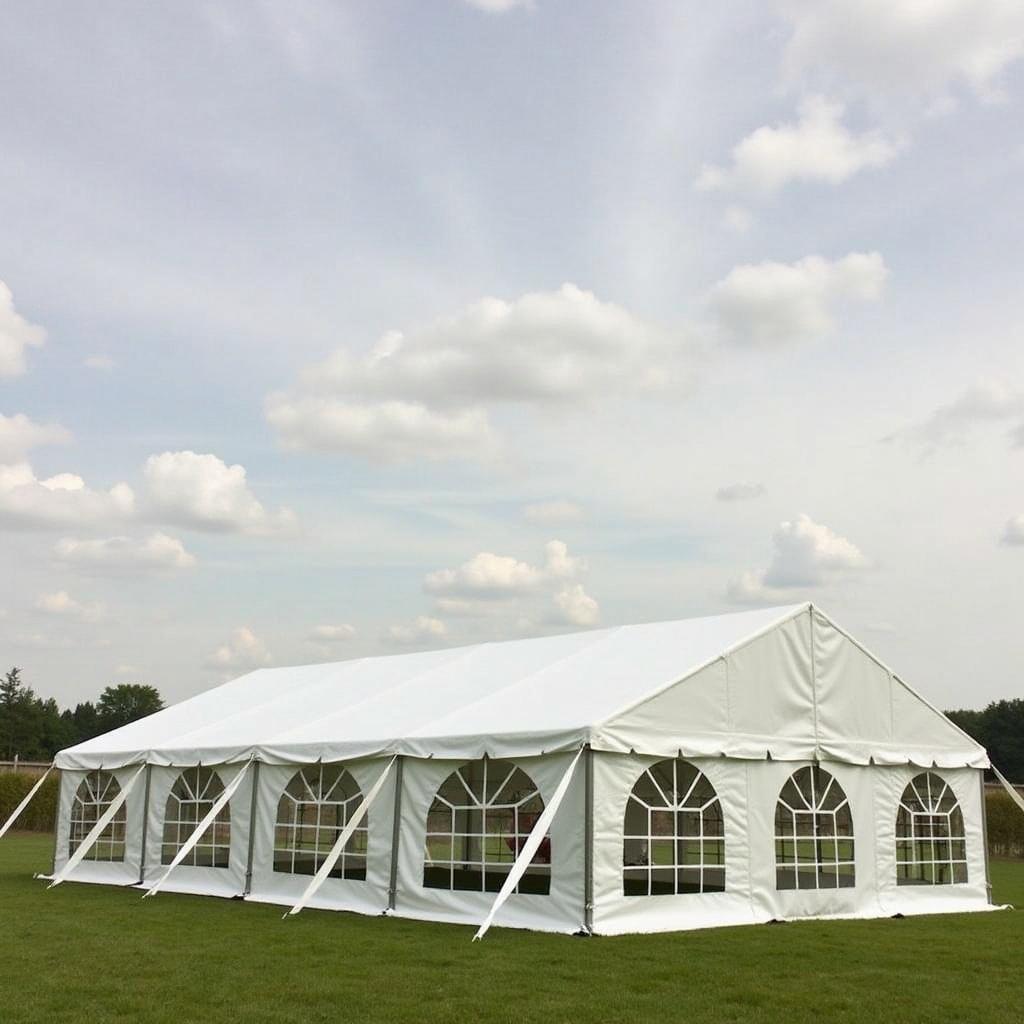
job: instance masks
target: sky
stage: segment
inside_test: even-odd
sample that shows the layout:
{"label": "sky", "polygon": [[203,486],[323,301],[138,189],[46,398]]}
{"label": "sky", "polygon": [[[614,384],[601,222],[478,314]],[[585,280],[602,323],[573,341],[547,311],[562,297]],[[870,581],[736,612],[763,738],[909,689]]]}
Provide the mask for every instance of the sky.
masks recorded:
{"label": "sky", "polygon": [[253,669],[814,601],[940,707],[970,707],[1024,695],[1024,255],[1024,7],[1016,0],[800,0],[707,4],[549,0],[314,0],[65,5],[44,1],[10,7],[0,39],[0,516],[0,657],[39,693],[71,706],[118,682],[150,682],[173,702]]}

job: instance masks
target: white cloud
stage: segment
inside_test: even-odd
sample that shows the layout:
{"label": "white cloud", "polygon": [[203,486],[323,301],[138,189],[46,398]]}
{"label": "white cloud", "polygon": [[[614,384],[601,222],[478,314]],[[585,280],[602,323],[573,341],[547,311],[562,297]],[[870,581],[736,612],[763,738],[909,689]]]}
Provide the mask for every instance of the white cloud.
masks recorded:
{"label": "white cloud", "polygon": [[83,360],[83,365],[87,368],[107,372],[113,370],[117,365],[115,360],[107,354],[95,354],[87,357]]}
{"label": "white cloud", "polygon": [[346,643],[356,636],[356,628],[349,623],[316,625],[308,634],[308,640],[320,646],[327,646]]}
{"label": "white cloud", "polygon": [[116,666],[115,670],[115,674],[120,677],[142,677],[142,672],[138,667],[130,664],[123,663]]}
{"label": "white cloud", "polygon": [[429,593],[439,597],[476,600],[505,599],[533,591],[552,581],[572,578],[584,567],[581,561],[570,556],[566,545],[556,539],[545,544],[545,563],[538,567],[511,557],[481,552],[455,569],[443,569],[427,574],[423,588]]}
{"label": "white cloud", "polygon": [[1024,512],[1011,518],[1007,523],[1002,538],[1003,543],[1007,545],[1016,546],[1024,545]]}
{"label": "white cloud", "polygon": [[723,213],[723,222],[726,227],[737,234],[741,235],[747,233],[752,225],[753,219],[749,211],[743,207],[736,205],[728,205]]}
{"label": "white cloud", "polygon": [[61,590],[56,592],[40,595],[35,604],[36,610],[48,614],[90,623],[101,621],[106,615],[105,609],[102,604],[84,604],[71,597],[67,591]]}
{"label": "white cloud", "polygon": [[9,417],[0,413],[0,462],[20,461],[33,448],[51,445],[65,444],[72,440],[72,433],[56,423],[46,424],[36,423],[25,415],[20,413]]}
{"label": "white cloud", "polygon": [[495,439],[485,411],[473,408],[450,412],[434,411],[417,402],[401,401],[361,402],[325,396],[280,394],[268,397],[265,414],[287,449],[326,452],[339,452],[391,461],[404,461],[421,456],[433,459],[482,459],[495,450]]}
{"label": "white cloud", "polygon": [[1020,419],[1020,423],[1011,429],[1010,438],[1012,447],[1024,447],[1024,394],[1000,381],[994,380],[981,380],[966,389],[953,401],[936,409],[925,421],[885,438],[889,440],[900,437],[932,446],[962,444],[974,429],[985,424],[998,424]]}
{"label": "white cloud", "polygon": [[774,554],[768,569],[762,572],[747,571],[728,585],[727,596],[736,603],[764,603],[790,599],[786,592],[794,589],[820,586],[867,567],[868,562],[858,547],[823,524],[815,523],[807,514],[801,514],[795,520],[782,522],[773,533]]}
{"label": "white cloud", "polygon": [[163,571],[193,567],[196,563],[195,557],[187,551],[179,539],[157,532],[143,539],[135,539],[124,536],[86,540],[67,538],[60,540],[54,548],[54,556],[59,562],[83,572],[97,574],[131,574]]}
{"label": "white cloud", "polygon": [[293,527],[294,514],[285,508],[270,514],[248,488],[245,468],[240,465],[228,466],[214,454],[200,454],[190,451],[168,452],[148,457],[143,471],[147,492],[147,509],[150,516],[159,520],[197,529],[216,531],[235,531],[258,535],[269,534]]}
{"label": "white cloud", "polygon": [[26,528],[45,528],[92,525],[132,517],[135,503],[133,490],[124,483],[117,484],[108,491],[98,491],[88,488],[81,477],[67,472],[44,479],[37,478],[31,466],[26,462],[0,465],[0,521],[12,526]]}
{"label": "white cloud", "polygon": [[12,292],[4,282],[0,280],[0,378],[19,376],[27,370],[26,353],[28,348],[43,346],[46,338],[45,329],[30,323],[15,311]]}
{"label": "white cloud", "polygon": [[701,190],[731,190],[768,196],[793,182],[816,182],[838,185],[864,169],[882,167],[895,157],[898,147],[873,130],[855,136],[842,122],[844,107],[821,96],[812,96],[802,100],[798,122],[760,127],[735,145],[730,167],[704,166],[695,185]]}
{"label": "white cloud", "polygon": [[834,326],[833,311],[836,304],[843,301],[872,302],[880,298],[888,271],[880,253],[852,253],[834,262],[818,256],[809,256],[791,264],[772,262],[737,266],[711,290],[710,304],[722,336],[734,344],[751,347],[771,347],[818,337],[829,332]]}
{"label": "white cloud", "polygon": [[720,487],[716,492],[715,496],[717,500],[725,502],[733,502],[751,500],[763,496],[767,490],[763,483],[735,483]]}
{"label": "white cloud", "polygon": [[556,291],[529,293],[512,302],[488,297],[416,331],[387,333],[367,355],[357,359],[342,349],[323,362],[302,372],[297,389],[267,397],[266,416],[287,447],[393,459],[422,457],[484,457],[495,448],[488,413],[489,406],[521,404],[567,407],[627,393],[659,392],[676,388],[688,377],[688,346],[679,338],[568,283]]}
{"label": "white cloud", "polygon": [[557,499],[551,501],[536,503],[528,505],[523,510],[524,517],[528,522],[540,525],[558,525],[580,521],[583,517],[583,508],[576,503],[566,499]]}
{"label": "white cloud", "polygon": [[598,603],[593,597],[586,593],[582,584],[576,583],[567,586],[556,592],[553,599],[562,621],[575,626],[588,627],[596,625],[600,617],[600,611]]}
{"label": "white cloud", "polygon": [[386,630],[383,636],[384,643],[396,646],[421,646],[443,641],[447,636],[447,628],[441,620],[427,616],[418,616],[412,623],[391,625]]}
{"label": "white cloud", "polygon": [[851,85],[854,91],[883,95],[898,94],[925,97],[942,93],[953,84],[963,84],[985,99],[997,95],[999,74],[1024,53],[1024,6],[1017,0],[795,0],[783,0],[780,10],[793,29],[785,50],[784,64],[790,77],[822,76],[829,81],[839,80]]}
{"label": "white cloud", "polygon": [[205,663],[207,667],[230,671],[244,672],[265,666],[270,663],[272,659],[263,642],[249,627],[242,626],[233,630],[229,642],[221,646],[208,657]]}

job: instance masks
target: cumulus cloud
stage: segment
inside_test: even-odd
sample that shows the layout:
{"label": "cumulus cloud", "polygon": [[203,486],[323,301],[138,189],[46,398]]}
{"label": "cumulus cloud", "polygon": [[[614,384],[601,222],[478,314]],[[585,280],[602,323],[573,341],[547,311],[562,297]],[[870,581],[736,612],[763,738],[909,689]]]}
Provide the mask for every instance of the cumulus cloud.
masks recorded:
{"label": "cumulus cloud", "polygon": [[858,547],[823,524],[817,523],[804,513],[794,520],[781,522],[773,534],[774,555],[766,571],[747,571],[728,584],[727,597],[737,603],[769,603],[774,600],[788,600],[786,592],[794,589],[821,586],[868,567],[868,562]]}
{"label": "cumulus cloud", "polygon": [[15,310],[12,292],[4,282],[0,280],[0,378],[20,376],[27,370],[26,353],[28,349],[42,346],[46,339],[46,333],[44,329],[27,321]]}
{"label": "cumulus cloud", "polygon": [[844,106],[820,96],[810,96],[801,102],[798,122],[760,127],[733,146],[729,167],[704,166],[696,182],[696,188],[703,190],[730,190],[766,196],[794,182],[815,182],[838,185],[865,169],[882,167],[895,157],[898,147],[875,131],[853,134],[843,123]]}
{"label": "cumulus cloud", "polygon": [[529,504],[523,510],[524,517],[528,522],[539,525],[558,525],[577,522],[583,518],[583,508],[576,503],[566,499],[557,499],[551,501]]}
{"label": "cumulus cloud", "polygon": [[72,440],[72,433],[56,423],[44,424],[37,423],[21,413],[11,416],[0,415],[0,462],[5,463],[20,461],[33,448],[51,445],[65,444]]}
{"label": "cumulus cloud", "polygon": [[558,614],[557,618],[567,624],[583,627],[591,627],[598,623],[600,616],[600,609],[597,601],[586,592],[582,584],[576,583],[567,586],[557,591],[553,598],[554,604]]}
{"label": "cumulus cloud", "polygon": [[938,408],[922,422],[890,435],[882,440],[889,441],[898,438],[916,442],[932,447],[962,444],[976,428],[988,424],[1008,424],[1015,420],[1019,422],[1009,430],[1010,444],[1014,447],[1024,447],[1024,394],[1001,381],[995,380],[980,380],[966,389],[952,401]]}
{"label": "cumulus cloud", "polygon": [[146,489],[148,513],[152,518],[196,529],[264,535],[291,528],[295,521],[293,513],[285,508],[270,514],[257,499],[248,486],[245,468],[240,465],[228,466],[214,454],[200,454],[190,451],[167,452],[148,457],[143,472]]}
{"label": "cumulus cloud", "polygon": [[444,641],[448,633],[447,627],[440,619],[420,615],[409,624],[397,624],[389,626],[385,631],[382,638],[385,643],[394,646],[426,646]]}
{"label": "cumulus cloud", "polygon": [[454,314],[410,333],[389,332],[362,358],[340,349],[325,361],[302,372],[296,389],[267,397],[266,414],[285,447],[340,452],[387,459],[481,457],[493,451],[495,441],[488,410],[496,406],[520,404],[565,408],[627,393],[650,393],[676,388],[688,378],[688,348],[683,339],[567,283],[556,291],[527,294],[512,302],[487,297]]}
{"label": "cumulus cloud", "polygon": [[325,624],[316,626],[311,629],[307,638],[310,642],[322,647],[330,647],[334,645],[347,643],[356,637],[356,630],[353,625],[346,623],[340,624]]}
{"label": "cumulus cloud", "polygon": [[205,661],[207,667],[232,672],[243,672],[262,667],[270,663],[272,659],[263,642],[249,627],[243,626],[234,629],[229,641],[215,650]]}
{"label": "cumulus cloud", "polygon": [[66,566],[87,573],[99,575],[139,574],[189,568],[196,564],[196,558],[186,550],[181,540],[156,532],[145,538],[137,539],[124,536],[96,539],[63,538],[56,544],[53,554],[56,560]]}
{"label": "cumulus cloud", "polygon": [[1007,545],[1016,546],[1020,546],[1024,545],[1024,513],[1012,517],[1007,523],[1002,538],[1002,542]]}
{"label": "cumulus cloud", "polygon": [[457,568],[440,570],[427,574],[423,587],[428,593],[441,597],[479,600],[504,599],[536,590],[549,582],[571,578],[584,567],[582,561],[569,555],[567,547],[563,541],[553,540],[545,545],[545,562],[541,565],[535,566],[512,557],[481,552]]}
{"label": "cumulus cloud", "polygon": [[985,99],[998,94],[998,76],[1024,53],[1024,5],[1014,0],[840,0],[783,0],[780,11],[791,28],[783,63],[791,78],[822,77],[829,81],[841,81],[855,91],[885,95],[897,94],[926,97],[942,94],[953,84],[963,85]]}
{"label": "cumulus cloud", "polygon": [[83,479],[75,474],[64,473],[43,479],[37,478],[29,462],[18,462],[0,465],[0,522],[13,527],[32,529],[60,528],[72,525],[83,526],[129,518],[134,514],[135,500],[133,490],[122,482],[107,491],[98,491],[87,487]]}
{"label": "cumulus cloud", "polygon": [[102,620],[106,614],[104,606],[100,604],[84,604],[72,598],[66,590],[61,590],[56,592],[40,595],[34,606],[37,611],[47,614],[89,623],[94,623]]}
{"label": "cumulus cloud", "polygon": [[828,333],[834,327],[834,307],[842,301],[872,302],[880,299],[888,271],[882,257],[878,252],[854,253],[833,261],[814,255],[790,264],[769,261],[758,264],[737,266],[711,290],[710,303],[719,331],[726,341],[745,347],[773,347],[818,337]]}
{"label": "cumulus cloud", "polygon": [[715,496],[717,500],[725,502],[733,502],[751,500],[763,496],[766,490],[764,484],[758,483],[735,483],[720,487],[716,492]]}

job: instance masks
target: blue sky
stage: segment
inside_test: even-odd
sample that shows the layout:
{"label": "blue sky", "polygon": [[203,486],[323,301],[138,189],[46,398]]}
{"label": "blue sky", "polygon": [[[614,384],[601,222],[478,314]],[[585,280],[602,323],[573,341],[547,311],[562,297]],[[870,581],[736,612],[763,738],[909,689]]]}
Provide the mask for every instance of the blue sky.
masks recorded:
{"label": "blue sky", "polygon": [[430,3],[307,3],[23,5],[9,13],[0,48],[5,125],[0,157],[0,460],[0,649],[38,691],[72,704],[114,681],[150,681],[175,700],[247,669],[814,599],[943,706],[1021,695],[1024,546],[1024,365],[1020,211],[1024,203],[1024,12],[1008,0],[874,0],[702,5],[440,0]]}

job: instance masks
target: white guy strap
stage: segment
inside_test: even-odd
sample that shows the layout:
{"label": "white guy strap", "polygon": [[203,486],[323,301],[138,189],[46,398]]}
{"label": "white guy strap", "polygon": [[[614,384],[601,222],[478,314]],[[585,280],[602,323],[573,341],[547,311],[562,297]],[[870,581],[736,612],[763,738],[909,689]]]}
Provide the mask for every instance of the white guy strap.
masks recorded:
{"label": "white guy strap", "polygon": [[52,888],[64,881],[83,859],[89,850],[102,833],[108,826],[127,798],[135,783],[145,770],[147,765],[143,764],[116,796],[85,838],[68,860],[60,872],[55,875],[48,888]]}
{"label": "white guy strap", "polygon": [[573,759],[559,783],[551,799],[538,819],[525,842],[492,906],[485,919],[474,936],[473,941],[481,939],[490,927],[496,914],[518,884],[534,856],[549,828],[567,790],[574,770],[583,752],[582,747]]}
{"label": "white guy strap", "polygon": [[44,774],[37,781],[0,829],[0,839],[11,828],[17,819],[34,797],[45,781],[55,766],[52,762]]}
{"label": "white guy strap", "polygon": [[311,880],[298,902],[284,915],[282,919],[300,912],[307,904],[330,874],[344,849],[381,789],[398,755],[392,757],[381,774],[353,813],[328,854],[324,862]]}
{"label": "white guy strap", "polygon": [[1003,786],[1014,801],[1023,812],[1024,810],[1024,799],[1012,784],[992,765],[992,770],[998,780]]}
{"label": "white guy strap", "polygon": [[216,800],[210,810],[180,848],[165,872],[143,896],[143,899],[155,895],[171,873],[191,851],[202,836],[211,825],[238,788],[254,759],[250,758]]}

